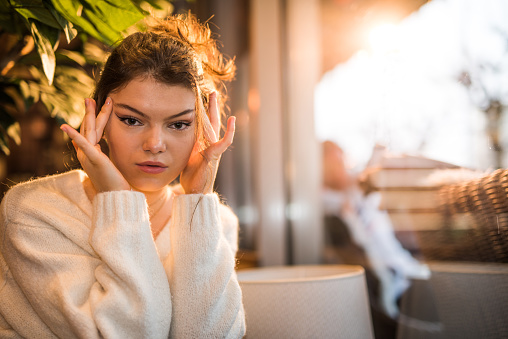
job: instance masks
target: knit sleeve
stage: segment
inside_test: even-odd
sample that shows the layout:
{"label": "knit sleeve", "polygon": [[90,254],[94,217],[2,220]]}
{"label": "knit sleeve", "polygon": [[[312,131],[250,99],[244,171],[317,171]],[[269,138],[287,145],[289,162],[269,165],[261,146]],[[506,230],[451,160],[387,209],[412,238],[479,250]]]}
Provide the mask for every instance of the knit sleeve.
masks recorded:
{"label": "knit sleeve", "polygon": [[[241,291],[234,268],[237,244],[230,244],[231,240],[237,241],[238,221],[229,209],[222,209],[217,194],[200,195],[178,195],[174,201],[172,221],[170,225],[171,235],[171,252],[165,264],[172,294],[173,310],[171,329],[171,337],[180,338],[241,338],[245,333],[245,317],[243,308]],[[230,234],[236,233],[236,237]]]}
{"label": "knit sleeve", "polygon": [[[84,337],[91,338],[167,338],[171,319],[171,305],[168,281],[151,236],[146,203],[142,193],[120,191],[97,194],[93,204],[92,223],[89,240],[89,248],[73,241],[72,237],[59,231],[66,226],[60,224],[78,222],[59,208],[52,209],[53,204],[46,204],[46,209],[28,208],[22,213],[17,209],[17,216],[11,218],[7,217],[4,226],[5,237],[2,252],[12,275],[34,310],[52,334],[62,338]],[[6,210],[16,209],[11,203],[5,202]]]}

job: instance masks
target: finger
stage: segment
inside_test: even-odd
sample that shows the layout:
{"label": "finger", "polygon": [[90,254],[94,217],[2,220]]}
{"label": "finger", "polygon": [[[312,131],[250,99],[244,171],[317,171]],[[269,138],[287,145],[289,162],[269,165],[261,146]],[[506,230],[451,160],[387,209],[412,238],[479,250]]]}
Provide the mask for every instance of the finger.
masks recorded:
{"label": "finger", "polygon": [[80,130],[80,134],[86,138],[89,142],[95,145],[97,142],[95,128],[95,101],[89,98],[85,98],[85,114]]}
{"label": "finger", "polygon": [[228,118],[227,124],[227,128],[225,134],[223,138],[211,146],[211,154],[215,159],[221,156],[233,142],[236,126],[236,117],[232,116],[232,117]]}
{"label": "finger", "polygon": [[209,110],[210,122],[213,130],[216,136],[219,137],[220,135],[220,114],[218,106],[217,97],[217,91],[216,93],[215,91],[210,94],[209,99]]}
{"label": "finger", "polygon": [[79,152],[79,147],[77,146],[73,140],[71,140],[71,142],[77,154],[78,150]]}
{"label": "finger", "polygon": [[205,139],[212,143],[212,144],[218,141],[218,137],[213,128],[211,122],[207,112],[204,116],[204,123],[203,130]]}
{"label": "finger", "polygon": [[67,124],[62,124],[60,127],[60,129],[68,135],[71,139],[72,140],[74,140],[77,134],[81,134],[73,128]]}
{"label": "finger", "polygon": [[109,120],[112,110],[112,101],[110,97],[108,97],[105,102],[106,103],[102,106],[101,110],[98,115],[95,122],[97,142],[101,140],[105,126]]}
{"label": "finger", "polygon": [[64,132],[71,138],[71,142],[76,152],[80,151],[78,146],[72,138],[71,135],[75,135],[80,133],[73,128],[66,124],[62,124],[60,127],[60,129]]}
{"label": "finger", "polygon": [[81,134],[73,128],[68,125],[64,124],[59,127],[63,131],[72,139],[73,144],[77,151],[81,150],[90,161],[93,162],[97,159],[98,154],[97,150],[94,145],[93,145]]}
{"label": "finger", "polygon": [[223,138],[222,139],[223,142],[227,145],[226,148],[230,146],[233,142],[236,128],[236,116],[232,116],[228,118],[227,123],[227,127],[226,132]]}

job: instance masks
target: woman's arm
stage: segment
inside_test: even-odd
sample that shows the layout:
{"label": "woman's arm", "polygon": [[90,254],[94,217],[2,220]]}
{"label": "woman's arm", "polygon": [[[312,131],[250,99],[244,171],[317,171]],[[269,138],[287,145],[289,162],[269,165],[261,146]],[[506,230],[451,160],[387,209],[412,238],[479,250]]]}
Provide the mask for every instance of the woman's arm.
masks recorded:
{"label": "woman's arm", "polygon": [[[165,264],[173,297],[173,312],[171,328],[171,336],[177,338],[241,338],[245,333],[245,317],[242,304],[242,296],[234,268],[235,264],[235,248],[230,244],[224,234],[225,228],[238,230],[238,222],[233,213],[226,209],[220,209],[220,203],[216,194],[192,194],[177,196],[174,203],[171,225],[171,252]],[[220,212],[230,212],[221,216]]]}
{"label": "woman's arm", "polygon": [[[4,215],[2,253],[12,276],[30,303],[33,310],[56,336],[63,338],[81,337],[92,338],[167,338],[171,319],[171,302],[168,282],[151,236],[145,199],[143,194],[129,191],[118,191],[98,194],[94,201],[90,239],[83,239],[84,245],[59,231],[70,223],[83,222],[64,210],[57,195],[45,196],[52,203],[42,204],[33,200],[35,194],[16,194],[12,200],[10,191],[4,199],[2,211]],[[90,246],[86,248],[87,240]]]}

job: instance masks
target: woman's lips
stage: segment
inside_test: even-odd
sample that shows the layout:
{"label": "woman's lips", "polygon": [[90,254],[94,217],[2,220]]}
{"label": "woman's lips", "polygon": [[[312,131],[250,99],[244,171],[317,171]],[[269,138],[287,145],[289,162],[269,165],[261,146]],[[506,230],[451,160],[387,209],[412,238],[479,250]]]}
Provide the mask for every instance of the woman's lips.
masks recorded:
{"label": "woman's lips", "polygon": [[164,172],[167,168],[167,166],[162,163],[158,162],[148,161],[146,162],[138,163],[137,165],[141,171],[151,174],[158,174]]}

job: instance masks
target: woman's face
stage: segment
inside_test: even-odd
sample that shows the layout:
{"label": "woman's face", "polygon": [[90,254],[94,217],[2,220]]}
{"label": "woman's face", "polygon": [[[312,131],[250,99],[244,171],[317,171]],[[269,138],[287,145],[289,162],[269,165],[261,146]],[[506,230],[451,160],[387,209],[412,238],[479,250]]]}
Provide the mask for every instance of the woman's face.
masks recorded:
{"label": "woman's face", "polygon": [[147,192],[159,190],[177,178],[187,164],[195,142],[196,115],[195,104],[195,96],[192,90],[182,86],[165,84],[149,78],[137,78],[129,82],[127,86],[115,92],[110,94],[113,105],[113,110],[110,118],[105,128],[105,136],[109,147],[109,157],[115,165],[134,189]]}

